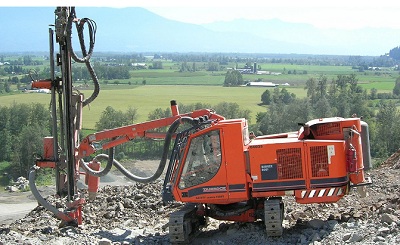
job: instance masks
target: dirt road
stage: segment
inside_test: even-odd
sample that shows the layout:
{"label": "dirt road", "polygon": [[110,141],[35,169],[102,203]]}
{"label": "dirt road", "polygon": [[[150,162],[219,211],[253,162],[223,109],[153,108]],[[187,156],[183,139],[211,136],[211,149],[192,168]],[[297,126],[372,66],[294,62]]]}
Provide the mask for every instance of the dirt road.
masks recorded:
{"label": "dirt road", "polygon": [[[26,192],[0,192],[0,224],[9,224],[16,220],[24,217],[34,208],[38,205],[36,200],[30,191]],[[54,191],[53,187],[46,186],[38,188],[42,195],[49,195],[52,189]]]}
{"label": "dirt road", "polygon": [[0,225],[3,224],[9,224],[18,219],[24,218],[30,211],[38,205],[37,202],[33,202],[29,201],[31,202],[22,203],[8,204],[4,204],[0,203]]}
{"label": "dirt road", "polygon": [[[38,205],[38,204],[32,193],[30,191],[26,192],[8,192],[0,192],[0,225],[5,224],[9,224],[16,220],[23,218],[32,210]],[[112,171],[105,176],[100,178],[100,187],[107,185],[113,186],[126,185],[130,185],[134,182],[126,178],[119,172],[113,168]],[[157,168],[159,161],[157,160],[150,160],[146,161],[136,161],[133,163],[124,164],[124,166],[132,168],[135,173],[140,172],[139,174],[149,175],[153,169]],[[55,186],[42,186],[37,188],[43,197],[55,194],[56,191]],[[83,177],[82,180],[78,182],[78,188],[88,188],[83,183]]]}
{"label": "dirt road", "polygon": [[[24,217],[33,209],[38,205],[38,203],[30,191],[26,192],[4,192],[0,193],[0,224],[9,224],[16,220],[20,219]],[[122,177],[111,173],[106,176],[101,178],[100,186],[109,185],[126,185],[130,182],[126,180]],[[45,186],[43,187],[38,187],[39,191],[43,197],[54,194],[56,191],[55,186]],[[78,184],[78,188],[85,188],[85,185],[80,181]]]}

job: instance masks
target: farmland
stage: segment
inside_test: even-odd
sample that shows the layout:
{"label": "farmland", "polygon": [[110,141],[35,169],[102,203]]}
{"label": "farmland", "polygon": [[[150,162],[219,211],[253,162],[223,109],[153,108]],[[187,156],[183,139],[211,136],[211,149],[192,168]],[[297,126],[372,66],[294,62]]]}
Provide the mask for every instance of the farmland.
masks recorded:
{"label": "farmland", "polygon": [[[186,105],[199,102],[215,105],[221,102],[233,102],[239,104],[241,109],[247,109],[251,111],[251,122],[255,123],[255,115],[266,110],[265,106],[260,105],[262,93],[267,89],[273,90],[273,88],[257,87],[223,87],[226,70],[233,67],[243,67],[246,63],[237,63],[229,62],[220,66],[216,72],[207,70],[207,62],[187,62],[191,66],[196,67],[195,71],[180,72],[182,62],[167,60],[157,60],[162,63],[162,69],[141,69],[129,71],[130,79],[99,80],[101,91],[97,99],[83,110],[83,128],[93,129],[101,114],[108,105],[117,110],[125,111],[130,107],[137,109],[138,115],[137,122],[146,121],[149,113],[157,108],[167,109],[170,99]],[[375,88],[380,93],[388,93],[392,91],[395,81],[399,74],[390,68],[383,68],[378,71],[365,70],[361,72],[348,65],[306,65],[287,62],[288,63],[258,63],[258,70],[276,73],[280,75],[269,75],[243,74],[243,80],[248,81],[261,81],[282,84],[287,83],[291,86],[280,86],[295,94],[298,99],[306,96],[305,83],[311,77],[317,78],[322,75],[328,77],[328,82],[340,75],[356,74],[359,85],[368,90]],[[47,104],[51,103],[49,94],[26,93],[18,92],[15,83],[12,87],[14,92],[8,94],[0,93],[0,105],[9,105],[15,102],[19,103],[36,102]],[[92,87],[90,80],[74,81],[74,86],[80,90],[86,97],[90,96]],[[43,59],[43,65],[35,66],[26,66],[31,70],[46,70],[48,60]],[[6,81],[10,76],[0,76],[0,80]],[[2,57],[6,59],[18,59],[18,57]],[[152,64],[153,60],[148,60],[147,64]],[[41,60],[38,56],[34,60]],[[19,79],[24,75],[20,74]]]}
{"label": "farmland", "polygon": [[[137,108],[139,116],[137,122],[147,121],[147,114],[157,108],[167,109],[170,100],[175,100],[186,105],[199,102],[207,103],[211,105],[215,105],[221,102],[235,102],[239,104],[241,109],[246,109],[251,110],[253,122],[255,121],[255,113],[265,111],[265,107],[258,105],[261,101],[261,95],[267,88],[253,87],[233,87],[211,86],[167,85],[151,85],[139,86],[131,88],[122,85],[120,89],[116,89],[116,85],[102,85],[100,93],[96,100],[83,110],[83,127],[92,129],[102,113],[107,106],[111,106],[115,109],[124,111],[130,107]],[[41,103],[50,104],[50,95],[37,93],[20,93],[13,95],[0,97],[1,105],[9,105],[14,102],[23,103],[29,102],[36,103]],[[300,97],[306,96],[304,88],[288,88],[288,90]],[[91,91],[81,91],[88,97]],[[109,89],[103,87],[113,87]]]}

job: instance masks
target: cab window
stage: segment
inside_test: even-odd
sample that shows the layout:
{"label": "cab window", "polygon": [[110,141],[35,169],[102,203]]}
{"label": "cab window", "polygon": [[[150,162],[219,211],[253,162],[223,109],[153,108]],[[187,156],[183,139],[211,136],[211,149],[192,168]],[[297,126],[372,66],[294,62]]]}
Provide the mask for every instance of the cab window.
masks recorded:
{"label": "cab window", "polygon": [[191,140],[187,156],[184,165],[179,184],[179,188],[183,189],[187,188],[204,183],[210,180],[215,176],[219,169],[221,165],[221,159],[220,130],[214,130],[198,136]]}

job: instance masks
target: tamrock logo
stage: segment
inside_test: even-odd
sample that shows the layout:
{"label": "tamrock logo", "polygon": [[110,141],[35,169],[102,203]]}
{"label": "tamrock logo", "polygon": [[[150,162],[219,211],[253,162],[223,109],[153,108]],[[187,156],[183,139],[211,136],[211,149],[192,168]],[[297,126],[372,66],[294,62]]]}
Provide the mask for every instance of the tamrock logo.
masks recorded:
{"label": "tamrock logo", "polygon": [[205,187],[203,188],[203,192],[226,192],[226,186],[218,186],[214,187]]}

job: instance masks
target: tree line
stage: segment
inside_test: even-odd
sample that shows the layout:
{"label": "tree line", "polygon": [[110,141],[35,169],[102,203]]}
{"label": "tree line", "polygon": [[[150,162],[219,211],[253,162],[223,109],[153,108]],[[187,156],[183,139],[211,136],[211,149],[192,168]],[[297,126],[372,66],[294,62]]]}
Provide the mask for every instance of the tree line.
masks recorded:
{"label": "tree line", "polygon": [[[159,159],[161,157],[163,148],[163,141],[148,139],[135,139],[131,141],[116,147],[116,160],[122,160],[125,158],[155,158]],[[102,113],[99,120],[96,124],[96,130],[98,131],[120,127],[126,125],[133,124],[137,117],[137,110],[133,108],[130,108],[125,112],[117,110],[110,106],[108,106]],[[179,104],[179,109],[180,113],[186,113],[201,109],[211,108],[227,118],[250,118],[250,110],[242,110],[237,103],[222,102],[215,105],[211,105],[207,103],[199,103],[186,105],[182,104]],[[148,121],[172,116],[170,108],[158,108],[148,113]],[[167,132],[168,126],[150,131],[163,132]]]}
{"label": "tree line", "polygon": [[[43,153],[43,138],[51,135],[51,126],[50,109],[40,103],[30,104],[19,104],[15,103],[8,107],[4,106],[0,106],[0,144],[0,162],[7,162],[11,164],[10,174],[15,178],[22,176],[28,177],[29,172],[34,163],[35,157],[40,157]],[[163,145],[163,141],[156,141],[148,139],[137,139],[117,147],[116,148],[116,157],[119,161],[125,158],[147,158],[161,157]],[[108,106],[102,113],[98,121],[95,125],[95,131],[101,131],[105,129],[110,129],[135,123],[138,115],[137,109],[131,107],[124,111],[118,110]],[[206,108],[214,108],[231,118],[237,118],[244,117],[249,118],[250,114],[250,110],[241,110],[238,104],[233,103],[222,102],[213,106],[203,103],[199,103],[188,105],[180,104],[180,109],[181,113],[189,112],[194,110]],[[152,120],[171,116],[170,108],[164,109],[159,108],[149,113],[148,120]],[[161,132],[168,129],[162,128]]]}
{"label": "tree line", "polygon": [[33,104],[19,104],[15,103],[8,107],[0,106],[0,158],[0,162],[10,162],[12,165],[12,173],[14,177],[23,176],[27,177],[28,171],[32,167],[34,157],[32,156],[36,153],[40,154],[43,150],[43,137],[50,135],[50,116],[49,109],[42,104],[37,103]]}
{"label": "tree line", "polygon": [[400,61],[400,46],[396,47],[390,50],[388,55],[390,55],[388,56],[398,61]]}
{"label": "tree line", "polygon": [[267,90],[262,94],[261,99],[262,103],[269,105],[267,111],[262,113],[258,113],[256,117],[256,125],[253,125],[253,129],[257,130],[258,134],[270,134],[290,131],[298,128],[297,123],[304,123],[314,118],[335,117],[346,117],[357,116],[362,118],[362,120],[368,123],[369,127],[372,157],[383,158],[388,156],[400,148],[400,124],[396,123],[400,120],[400,115],[399,111],[396,107],[396,103],[399,98],[400,88],[400,78],[396,78],[396,83],[392,93],[388,94],[389,99],[377,99],[376,91],[371,90],[370,94],[359,85],[355,74],[350,75],[339,75],[330,81],[323,75],[317,78],[311,78],[307,80],[305,88],[307,91],[307,98],[299,99],[292,95],[288,94],[285,88],[274,88],[273,91]]}

